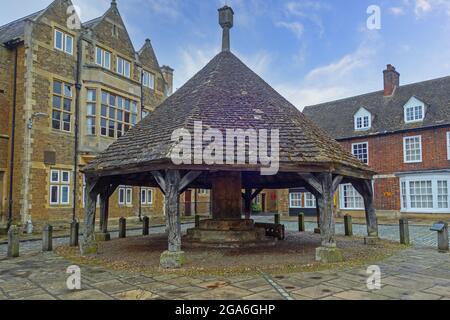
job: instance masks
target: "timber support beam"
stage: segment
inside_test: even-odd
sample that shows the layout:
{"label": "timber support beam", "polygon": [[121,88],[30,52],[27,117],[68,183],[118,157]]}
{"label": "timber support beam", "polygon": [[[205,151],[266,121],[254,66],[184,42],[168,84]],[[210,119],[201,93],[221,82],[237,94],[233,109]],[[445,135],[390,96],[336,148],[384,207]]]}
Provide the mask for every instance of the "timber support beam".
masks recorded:
{"label": "timber support beam", "polygon": [[179,170],[166,170],[164,176],[160,171],[151,172],[158,183],[165,196],[166,221],[168,233],[168,250],[162,253],[160,260],[161,267],[168,269],[180,268],[183,264],[185,259],[184,253],[181,249],[182,246],[181,241],[181,225],[179,203],[180,194],[196,179],[200,176],[201,172],[197,171],[191,171],[182,178]]}
{"label": "timber support beam", "polygon": [[307,189],[311,191],[316,197],[320,214],[321,247],[316,249],[316,260],[326,263],[330,263],[342,261],[343,259],[342,251],[336,247],[335,234],[335,220],[333,212],[333,197],[338,185],[343,180],[339,175],[333,179],[333,175],[329,172],[324,173],[312,174],[299,174],[302,179],[307,185]]}
{"label": "timber support beam", "polygon": [[[370,180],[353,180],[352,184],[354,187],[363,198],[364,200],[366,221],[367,225],[368,235],[369,238],[378,238],[378,226],[375,208],[374,207],[374,195],[372,183]],[[365,239],[369,240],[370,243],[370,239]]]}

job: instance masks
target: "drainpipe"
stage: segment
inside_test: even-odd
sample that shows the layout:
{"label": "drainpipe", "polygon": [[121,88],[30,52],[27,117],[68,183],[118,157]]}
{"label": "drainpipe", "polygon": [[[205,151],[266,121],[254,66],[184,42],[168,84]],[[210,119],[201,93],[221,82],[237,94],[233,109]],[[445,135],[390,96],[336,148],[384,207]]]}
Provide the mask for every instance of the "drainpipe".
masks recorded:
{"label": "drainpipe", "polygon": [[72,221],[76,222],[77,195],[78,187],[78,162],[79,142],[79,138],[80,104],[80,96],[82,87],[81,80],[82,51],[82,37],[80,36],[77,42],[77,52],[76,75],[76,86],[75,109],[75,130],[74,153],[74,176],[73,199],[73,206]]}
{"label": "drainpipe", "polygon": [[[144,102],[144,95],[143,76],[143,69],[142,67],[140,78],[140,83],[141,81],[140,87],[140,91],[141,95],[140,100],[141,108],[140,112],[141,120],[141,122],[143,118]],[[139,221],[142,221],[142,187],[140,187],[139,190]]]}
{"label": "drainpipe", "polygon": [[11,134],[10,157],[10,162],[9,185],[9,206],[8,213],[7,230],[9,230],[12,224],[13,216],[13,195],[14,173],[14,166],[15,144],[15,134],[16,118],[17,96],[17,75],[18,55],[18,51],[17,46],[21,42],[17,40],[13,40],[6,45],[10,50],[14,48],[13,87],[12,123]]}

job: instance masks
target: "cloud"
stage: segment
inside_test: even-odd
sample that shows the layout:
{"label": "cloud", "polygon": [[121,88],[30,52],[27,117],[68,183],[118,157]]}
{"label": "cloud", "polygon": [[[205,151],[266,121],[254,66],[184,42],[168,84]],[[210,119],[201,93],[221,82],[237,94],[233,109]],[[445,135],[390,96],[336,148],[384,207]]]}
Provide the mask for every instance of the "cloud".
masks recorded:
{"label": "cloud", "polygon": [[380,70],[375,69],[377,53],[382,45],[379,36],[370,36],[363,40],[356,50],[343,56],[328,64],[316,68],[312,70],[301,80],[296,82],[292,81],[288,83],[281,83],[275,86],[277,90],[297,107],[301,110],[306,106],[339,99],[350,96],[367,92],[372,91],[374,86],[378,83],[374,76],[380,74]]}
{"label": "cloud", "polygon": [[[178,56],[179,58],[180,64],[177,68],[177,74],[175,88],[179,88],[204,67],[214,56],[218,54],[218,46],[211,46],[199,48],[191,46],[184,48],[180,48]],[[250,55],[245,55],[235,52],[236,55],[257,74],[264,78],[271,69],[272,60],[272,55],[266,51],[258,51]]]}
{"label": "cloud", "polygon": [[290,17],[294,17],[305,20],[308,20],[316,26],[319,30],[319,35],[322,37],[325,32],[325,28],[321,16],[316,12],[330,9],[330,5],[317,1],[310,1],[306,0],[304,1],[291,1],[286,3],[284,9],[286,16]]}
{"label": "cloud", "polygon": [[298,22],[283,22],[281,21],[276,23],[276,26],[279,27],[285,28],[289,30],[299,39],[302,37],[304,31],[304,27],[302,23]]}
{"label": "cloud", "polygon": [[415,12],[416,16],[419,16],[432,10],[432,5],[430,1],[428,0],[416,0],[415,7]]}
{"label": "cloud", "polygon": [[405,14],[405,11],[403,7],[392,7],[390,8],[389,9],[389,13],[390,13],[395,16],[400,16]]}

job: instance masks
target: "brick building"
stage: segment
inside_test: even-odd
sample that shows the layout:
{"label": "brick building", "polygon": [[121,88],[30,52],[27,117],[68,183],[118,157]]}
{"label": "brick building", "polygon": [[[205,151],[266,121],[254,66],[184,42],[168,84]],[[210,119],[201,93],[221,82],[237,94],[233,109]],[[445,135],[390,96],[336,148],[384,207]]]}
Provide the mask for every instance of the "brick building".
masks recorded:
{"label": "brick building", "polygon": [[[450,214],[450,77],[443,78],[400,86],[400,74],[389,64],[384,72],[384,90],[350,98],[304,108],[304,113],[337,140],[349,151],[378,172],[373,182],[375,191],[375,206],[379,213],[394,214],[400,213],[425,214]],[[342,213],[360,211],[364,208],[363,200],[351,185],[341,185],[335,199],[336,208]],[[304,193],[300,190],[290,190],[291,212],[315,207],[310,195]]]}
{"label": "brick building", "polygon": [[[84,206],[84,179],[78,170],[157,107],[172,92],[173,70],[169,67],[160,67],[150,41],[146,40],[139,52],[135,50],[114,0],[103,16],[81,24],[70,0],[56,0],[43,10],[0,27],[0,222],[6,223],[11,215],[15,222],[69,221],[74,216],[79,218]],[[159,190],[132,188],[122,185],[112,197],[110,211],[112,216],[162,215],[163,196]]]}

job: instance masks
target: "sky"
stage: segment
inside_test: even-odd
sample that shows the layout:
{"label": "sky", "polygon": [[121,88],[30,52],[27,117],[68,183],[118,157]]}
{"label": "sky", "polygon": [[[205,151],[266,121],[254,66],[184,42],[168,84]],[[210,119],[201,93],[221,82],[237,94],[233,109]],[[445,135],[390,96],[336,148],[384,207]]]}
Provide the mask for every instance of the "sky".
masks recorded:
{"label": "sky", "polygon": [[[136,50],[140,49],[146,38],[151,39],[160,64],[170,66],[175,69],[175,88],[179,88],[220,51],[222,33],[218,21],[217,9],[225,4],[232,6],[235,13],[235,23],[231,33],[232,51],[286,98],[301,110],[306,106],[379,90],[383,88],[382,72],[388,63],[394,65],[401,74],[401,85],[450,75],[450,0],[239,0],[116,0]],[[0,25],[45,8],[52,0],[0,0],[3,4],[0,13]],[[102,15],[110,5],[110,0],[72,0],[80,9],[81,20],[85,21]],[[379,15],[374,15],[373,6],[379,9]],[[380,23],[368,25],[368,21]]]}

